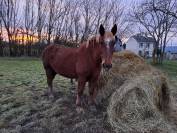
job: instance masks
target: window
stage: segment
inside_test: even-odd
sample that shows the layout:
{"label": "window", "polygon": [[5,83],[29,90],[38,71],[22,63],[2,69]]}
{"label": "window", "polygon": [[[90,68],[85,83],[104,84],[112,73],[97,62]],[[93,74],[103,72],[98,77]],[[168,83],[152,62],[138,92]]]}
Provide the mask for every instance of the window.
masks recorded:
{"label": "window", "polygon": [[124,51],[126,48],[126,44],[124,42],[123,47]]}
{"label": "window", "polygon": [[143,43],[140,43],[139,46],[139,48],[143,48]]}
{"label": "window", "polygon": [[145,54],[146,57],[149,57],[149,51],[146,51]]}
{"label": "window", "polygon": [[148,50],[150,48],[150,44],[148,42],[147,46]]}
{"label": "window", "polygon": [[141,56],[142,56],[142,51],[140,49],[138,54]]}

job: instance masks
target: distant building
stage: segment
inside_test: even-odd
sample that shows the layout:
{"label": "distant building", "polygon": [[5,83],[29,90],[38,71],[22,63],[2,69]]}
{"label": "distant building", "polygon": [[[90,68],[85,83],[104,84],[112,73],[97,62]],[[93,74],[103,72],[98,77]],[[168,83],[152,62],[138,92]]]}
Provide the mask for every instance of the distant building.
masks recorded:
{"label": "distant building", "polygon": [[153,48],[154,42],[155,42],[153,38],[143,35],[139,34],[138,34],[136,35],[135,35],[129,38],[127,42],[126,43],[126,50],[129,50],[137,54],[138,55],[145,57],[152,57]]}
{"label": "distant building", "polygon": [[165,51],[166,59],[173,60],[177,60],[177,46],[166,46]]}

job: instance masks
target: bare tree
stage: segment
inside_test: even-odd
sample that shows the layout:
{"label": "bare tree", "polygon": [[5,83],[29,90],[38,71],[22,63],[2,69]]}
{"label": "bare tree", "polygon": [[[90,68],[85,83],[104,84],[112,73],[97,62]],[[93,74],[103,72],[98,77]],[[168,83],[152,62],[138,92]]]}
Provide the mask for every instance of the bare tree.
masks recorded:
{"label": "bare tree", "polygon": [[35,26],[34,22],[35,23],[34,2],[33,0],[25,0],[24,9],[24,28],[21,29],[22,34],[21,32],[22,35],[23,33],[22,37],[23,35],[23,44],[24,42],[24,36],[28,37],[27,38],[25,43],[28,44],[26,50],[26,52],[25,53],[30,56],[31,54],[31,43],[33,42],[33,38]]}
{"label": "bare tree", "polygon": [[41,42],[41,37],[43,28],[44,28],[46,17],[46,12],[47,8],[46,1],[44,0],[37,0],[37,21],[36,25],[38,36],[39,42]]}
{"label": "bare tree", "polygon": [[56,4],[56,0],[48,0],[48,9],[49,7],[48,11],[49,9],[48,18],[48,22],[47,26],[48,24],[47,29],[48,39],[47,40],[49,45],[50,43],[52,31],[54,27],[53,28],[54,24],[55,14]]}
{"label": "bare tree", "polygon": [[[25,43],[25,36],[27,36],[27,43],[29,44],[33,43],[32,37],[29,37],[37,34],[39,42],[41,42],[43,36],[47,41],[48,45],[52,40],[57,37],[60,39],[64,39],[68,41],[74,41],[78,42],[82,40],[86,40],[89,36],[98,32],[98,28],[101,23],[105,25],[106,28],[111,28],[108,26],[112,26],[112,23],[116,23],[119,27],[119,35],[122,37],[129,33],[129,26],[128,22],[125,22],[124,15],[124,7],[121,6],[121,3],[116,0],[97,0],[99,1],[91,0],[71,0],[73,1],[67,0],[25,0],[22,5],[21,0],[0,0],[0,22],[3,28],[7,30],[9,41],[9,52],[12,56],[15,48],[14,46],[20,47],[18,43]],[[18,37],[19,33],[26,34],[21,36],[22,40],[21,42],[15,42],[16,44],[13,45],[13,40]],[[28,49],[29,48],[34,46],[26,45],[24,49]],[[24,53],[28,53],[28,50],[20,50]]]}
{"label": "bare tree", "polygon": [[34,34],[32,33],[34,30],[34,23],[35,19],[34,12],[34,1],[32,0],[27,0],[25,1],[24,10],[24,24],[25,30],[27,37],[27,43],[29,43],[29,39],[31,42],[32,40],[30,40],[29,35],[30,36]]}
{"label": "bare tree", "polygon": [[118,34],[119,38],[126,38],[130,36],[132,34],[133,30],[132,31],[133,23],[127,18],[128,14],[125,11],[126,7],[123,3],[123,1],[118,1],[120,2],[115,2],[114,4],[114,8],[111,10],[113,10],[112,13],[112,20],[113,18],[112,22],[113,24],[117,24],[118,31],[117,36]]}
{"label": "bare tree", "polygon": [[[169,34],[172,28],[174,23],[175,23],[175,19],[167,14],[158,11],[153,9],[152,2],[153,4],[154,0],[149,1],[147,0],[145,1],[143,1],[139,6],[135,7],[134,6],[133,14],[131,14],[131,15],[137,23],[140,23],[148,33],[154,40],[155,41],[153,55],[153,63],[161,63],[162,61],[165,48],[167,41],[168,34]],[[166,8],[170,8],[170,3],[166,3]],[[157,2],[156,4],[158,4]]]}
{"label": "bare tree", "polygon": [[[164,2],[163,0],[159,0],[157,4],[156,4],[154,0],[152,3],[152,7],[153,5],[154,10],[157,10],[164,13],[169,15],[177,19],[177,0],[167,0]],[[170,3],[170,8],[166,8],[165,4],[166,2]]]}
{"label": "bare tree", "polygon": [[[2,19],[0,19],[0,34],[1,34],[1,37],[3,33],[2,33],[3,32],[3,22]],[[0,9],[1,10],[1,9]],[[0,12],[1,12],[1,11]]]}
{"label": "bare tree", "polygon": [[[103,23],[107,29],[108,27],[109,29],[110,21],[112,16],[112,12],[114,8],[116,1],[115,0],[111,0],[109,3],[108,1],[104,4],[106,4],[105,7],[104,11],[105,10],[104,16],[103,20],[104,18]],[[112,24],[112,23],[111,22],[111,24]]]}
{"label": "bare tree", "polygon": [[9,52],[10,56],[13,56],[14,54],[12,48],[12,43],[14,39],[13,40],[13,35],[15,35],[17,30],[17,28],[19,24],[19,18],[17,17],[18,13],[19,6],[17,2],[17,0],[1,0],[0,7],[1,7],[0,14],[0,18],[2,19],[3,23],[4,26],[6,30],[8,35],[9,45]]}
{"label": "bare tree", "polygon": [[68,29],[67,31],[68,26],[67,28],[68,22],[69,20],[67,19],[71,19],[67,17],[72,9],[70,8],[71,6],[71,2],[69,1],[65,1],[65,2],[61,0],[58,5],[59,5],[58,8],[56,20],[57,20],[56,25],[56,35],[60,37],[63,36],[64,38],[64,35],[66,40],[67,36],[66,38],[67,34]]}
{"label": "bare tree", "polygon": [[95,19],[94,13],[93,10],[93,6],[95,3],[95,1],[93,0],[83,0],[81,3],[82,7],[81,5],[81,10],[82,16],[84,20],[83,28],[83,32],[81,40],[82,41],[87,39],[91,31],[93,25],[92,25]]}
{"label": "bare tree", "polygon": [[[2,27],[3,29],[2,20],[0,18],[0,56],[3,56],[3,43],[2,45],[3,38],[3,34],[2,31],[3,33],[2,29],[3,31]],[[1,9],[0,8],[0,10],[1,10]]]}
{"label": "bare tree", "polygon": [[94,5],[94,9],[96,18],[95,23],[94,31],[97,35],[100,23],[103,23],[104,9],[106,8],[104,8],[106,5],[106,1],[104,0],[98,0]]}
{"label": "bare tree", "polygon": [[[77,24],[76,24],[78,21],[78,10],[77,10],[79,3],[78,1],[72,1],[70,8],[70,11],[68,17],[69,15],[69,22],[68,29],[69,35],[69,39],[73,41],[74,39],[74,26],[76,26],[77,26]],[[76,27],[76,31],[77,29],[77,27]],[[74,25],[75,23],[76,25]]]}
{"label": "bare tree", "polygon": [[79,38],[79,26],[80,28],[79,24],[80,26],[79,20],[80,22],[80,15],[79,11],[77,11],[74,16],[74,25],[75,37],[75,41],[78,42]]}
{"label": "bare tree", "polygon": [[[63,20],[59,19],[63,17],[64,21],[66,19],[64,19],[66,15],[67,13],[68,15],[70,4],[72,2],[68,1],[63,2],[62,0],[56,1],[58,0],[49,0],[48,3],[48,11],[49,9],[48,16],[47,30],[48,38],[48,44],[50,44],[51,36],[54,31],[55,27],[57,27],[56,24],[60,24],[59,25],[62,26],[63,22]],[[61,29],[59,27],[55,29],[59,30],[56,32],[60,32]],[[60,23],[59,20],[61,20],[62,22]],[[67,34],[66,31],[65,34]],[[65,27],[67,27],[66,25]]]}
{"label": "bare tree", "polygon": [[[70,10],[72,10],[71,7],[71,2],[69,2],[68,2],[66,7],[65,5],[65,12],[64,16],[65,18],[63,22],[64,22],[63,25],[63,29],[62,30],[63,34],[63,38],[66,40],[67,40],[69,36],[69,32],[72,33],[71,29],[72,30],[71,28],[73,27],[71,27],[72,25],[72,24],[71,20],[69,19],[74,19],[70,17],[70,15],[72,11]],[[69,23],[71,22],[71,26]]]}

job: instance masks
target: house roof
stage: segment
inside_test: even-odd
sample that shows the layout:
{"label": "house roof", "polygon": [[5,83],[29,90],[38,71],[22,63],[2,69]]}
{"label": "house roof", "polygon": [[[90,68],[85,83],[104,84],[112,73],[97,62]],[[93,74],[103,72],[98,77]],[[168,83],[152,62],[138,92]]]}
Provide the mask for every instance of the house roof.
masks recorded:
{"label": "house roof", "polygon": [[138,35],[131,36],[138,42],[149,42],[150,43],[155,42],[153,38],[151,37],[149,37],[141,35],[138,34]]}
{"label": "house roof", "polygon": [[177,46],[168,46],[165,48],[165,52],[173,53],[177,53]]}

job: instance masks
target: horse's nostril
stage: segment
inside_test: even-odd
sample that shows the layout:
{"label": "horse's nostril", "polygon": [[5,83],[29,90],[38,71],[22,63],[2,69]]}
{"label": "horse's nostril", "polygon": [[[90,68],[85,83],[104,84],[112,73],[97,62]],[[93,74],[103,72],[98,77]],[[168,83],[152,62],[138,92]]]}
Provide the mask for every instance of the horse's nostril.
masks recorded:
{"label": "horse's nostril", "polygon": [[107,67],[108,69],[112,68],[112,64],[108,64]]}
{"label": "horse's nostril", "polygon": [[110,64],[110,68],[112,68],[112,64]]}
{"label": "horse's nostril", "polygon": [[104,68],[108,69],[112,68],[112,64],[105,64],[104,62],[103,67]]}
{"label": "horse's nostril", "polygon": [[106,68],[107,65],[104,63],[103,66],[103,68]]}

